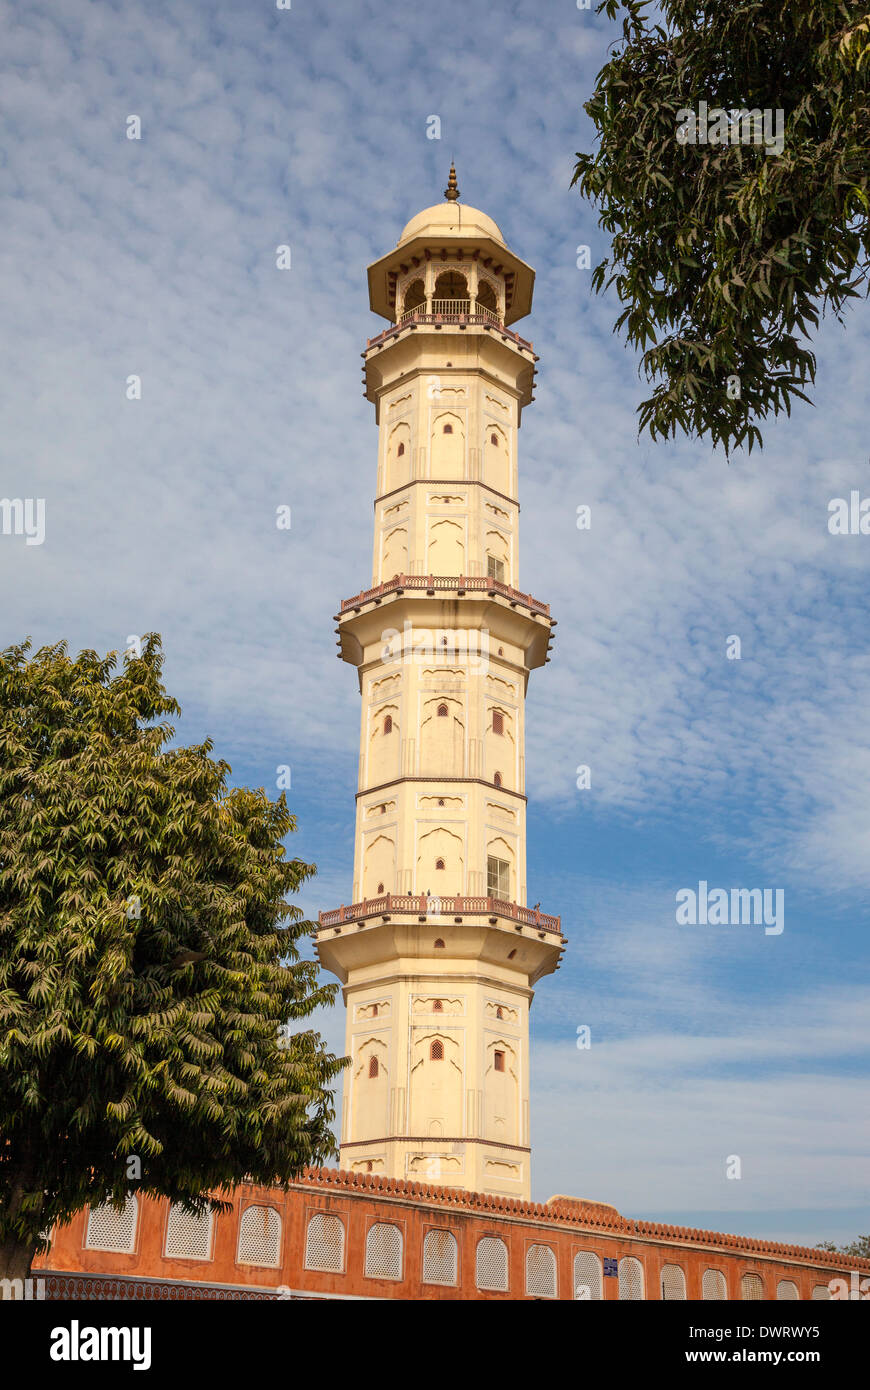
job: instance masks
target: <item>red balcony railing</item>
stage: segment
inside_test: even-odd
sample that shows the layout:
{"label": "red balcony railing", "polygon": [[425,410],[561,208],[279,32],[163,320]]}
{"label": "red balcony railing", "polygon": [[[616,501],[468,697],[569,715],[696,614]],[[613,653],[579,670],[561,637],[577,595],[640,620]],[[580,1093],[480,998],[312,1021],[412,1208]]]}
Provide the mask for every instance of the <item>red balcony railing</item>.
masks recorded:
{"label": "red balcony railing", "polygon": [[[475,306],[474,311],[465,310],[428,313],[422,308],[404,314],[399,323],[392,325],[373,338],[367,340],[367,350],[382,344],[390,338],[419,324],[439,326],[450,325],[478,325],[499,334],[529,352],[533,352],[533,344],[494,319],[492,313],[481,306]],[[456,301],[457,305],[465,305],[468,301]]]}
{"label": "red balcony railing", "polygon": [[402,895],[389,893],[367,900],[318,914],[318,929],[338,927],[343,924],[385,914],[435,917],[453,915],[481,915],[505,917],[540,931],[561,935],[561,918],[493,897]]}
{"label": "red balcony railing", "polygon": [[367,602],[379,599],[388,593],[406,590],[421,590],[431,594],[437,591],[452,591],[461,594],[467,592],[484,592],[491,596],[496,594],[506,598],[514,605],[521,605],[535,612],[549,617],[550,607],[530,595],[517,590],[499,580],[486,576],[397,575],[381,584],[342,601],[341,614],[351,609],[357,609]]}

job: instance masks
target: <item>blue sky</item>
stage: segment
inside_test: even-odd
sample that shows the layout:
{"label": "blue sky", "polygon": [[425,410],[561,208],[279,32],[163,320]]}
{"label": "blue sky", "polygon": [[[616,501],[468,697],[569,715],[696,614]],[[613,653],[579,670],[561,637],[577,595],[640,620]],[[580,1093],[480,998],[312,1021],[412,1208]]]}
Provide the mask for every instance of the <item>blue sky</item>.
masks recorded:
{"label": "blue sky", "polygon": [[[870,537],[828,534],[828,500],[870,490],[867,408],[870,326],[865,304],[821,328],[814,404],[764,428],[765,450],[726,458],[695,442],[656,445],[636,438],[637,361],[612,334],[615,301],[593,297],[576,248],[606,249],[592,210],[569,186],[575,151],[592,147],[583,106],[617,28],[568,0],[488,6],[445,0],[432,12],[384,0],[295,0],[289,12],[261,3],[37,4],[3,4],[0,285],[2,292],[0,496],[46,498],[45,544],[0,535],[1,640],[124,649],[128,633],[161,632],[185,743],[211,734],[238,782],[274,788],[277,766],[291,764],[297,852],[320,868],[302,903],[310,915],[349,898],[359,698],[354,673],[336,662],[332,619],[341,598],[369,584],[377,429],[360,387],[360,349],[384,324],[368,311],[365,266],[391,247],[410,216],[440,199],[454,157],[464,201],[486,210],[537,275],[533,314],[517,326],[540,354],[537,394],[520,431],[522,587],[550,603],[559,622],[552,663],[532,676],[528,706],[529,900],[561,914],[570,945],[561,971],[540,984],[533,1013],[534,1197],[560,1192],[612,1202],[625,1213],[809,1243],[868,1230],[867,953],[870,852],[867,607]],[[783,888],[786,928],[676,926],[675,893],[704,879],[712,886]],[[343,1010],[319,1021],[335,1050],[343,1050]],[[291,245],[292,270],[276,270],[277,245]],[[292,506],[292,530],[275,529],[278,505]],[[577,531],[577,505],[592,506],[592,529]],[[126,400],[126,379],[141,375],[142,400]],[[727,1156],[741,1156],[742,1179],[725,1179]],[[128,115],[141,117],[142,140],[125,138]],[[742,660],[726,660],[726,638],[740,636]],[[575,789],[578,764],[591,767],[591,789]],[[575,1047],[580,1024],[593,1030],[590,1050]],[[430,115],[441,117],[441,140],[427,139]]]}

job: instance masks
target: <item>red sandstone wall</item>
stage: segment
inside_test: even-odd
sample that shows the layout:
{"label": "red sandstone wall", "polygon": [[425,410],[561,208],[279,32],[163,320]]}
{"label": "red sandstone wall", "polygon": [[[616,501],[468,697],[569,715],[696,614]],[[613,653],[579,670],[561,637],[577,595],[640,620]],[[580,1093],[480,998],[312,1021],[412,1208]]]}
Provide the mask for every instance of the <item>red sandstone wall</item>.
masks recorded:
{"label": "red sandstone wall", "polygon": [[[169,1202],[141,1197],[134,1254],[119,1254],[84,1248],[88,1212],[80,1212],[68,1226],[56,1230],[51,1252],[35,1261],[34,1268],[242,1286],[248,1285],[375,1298],[430,1299],[525,1299],[525,1255],[530,1243],[547,1244],[556,1252],[559,1299],[573,1298],[572,1261],[578,1250],[591,1251],[603,1259],[635,1256],[643,1265],[646,1300],[661,1299],[661,1265],[678,1263],[686,1273],[687,1300],[701,1300],[703,1271],[719,1268],[726,1276],[729,1299],[740,1300],[740,1276],[751,1271],[763,1277],[766,1299],[775,1299],[778,1279],[794,1280],[801,1300],[810,1300],[814,1286],[858,1268],[863,1279],[870,1275],[870,1261],[673,1228],[644,1227],[644,1234],[631,1234],[636,1225],[613,1212],[601,1218],[599,1208],[578,1203],[554,1208],[533,1204],[503,1203],[474,1194],[355,1177],[320,1169],[287,1192],[244,1185],[234,1191],[231,1213],[216,1218],[211,1261],[166,1258],[163,1254]],[[236,1261],[240,1213],[251,1203],[272,1205],[282,1217],[281,1268],[258,1267]],[[317,1210],[333,1213],[345,1221],[345,1274],[326,1274],[303,1269],[308,1217]],[[400,1281],[368,1278],[363,1273],[367,1227],[375,1220],[397,1223],[404,1233],[404,1278]],[[459,1283],[455,1288],[422,1283],[422,1245],[427,1229],[450,1229],[459,1245]],[[483,1235],[497,1235],[509,1246],[509,1293],[480,1292],[475,1286],[475,1249]],[[618,1298],[617,1278],[604,1278],[604,1298]]]}

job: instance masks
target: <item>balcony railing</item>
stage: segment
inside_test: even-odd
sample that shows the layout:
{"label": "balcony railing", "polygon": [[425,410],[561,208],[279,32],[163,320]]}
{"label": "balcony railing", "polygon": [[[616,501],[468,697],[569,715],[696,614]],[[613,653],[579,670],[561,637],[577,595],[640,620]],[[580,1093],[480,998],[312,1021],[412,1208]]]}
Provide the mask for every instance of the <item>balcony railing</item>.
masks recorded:
{"label": "balcony railing", "polygon": [[471,325],[480,325],[498,330],[503,336],[524,349],[533,352],[533,344],[505,326],[498,314],[480,303],[469,300],[449,300],[437,299],[402,312],[395,323],[375,337],[367,340],[367,350],[381,345],[388,339],[414,324],[422,324],[438,326],[446,324]]}
{"label": "balcony railing", "polygon": [[342,601],[341,614],[351,609],[358,609],[367,602],[379,600],[388,593],[400,593],[405,590],[421,590],[433,595],[437,591],[452,591],[462,595],[466,592],[485,592],[488,596],[499,595],[507,599],[513,606],[520,605],[548,617],[551,608],[530,595],[517,590],[501,581],[489,576],[444,576],[422,575],[398,575],[381,584]]}
{"label": "balcony railing", "polygon": [[542,913],[499,898],[485,897],[402,895],[388,894],[318,914],[318,929],[338,928],[343,924],[386,914],[424,916],[473,915],[505,917],[538,930],[561,936],[561,917]]}

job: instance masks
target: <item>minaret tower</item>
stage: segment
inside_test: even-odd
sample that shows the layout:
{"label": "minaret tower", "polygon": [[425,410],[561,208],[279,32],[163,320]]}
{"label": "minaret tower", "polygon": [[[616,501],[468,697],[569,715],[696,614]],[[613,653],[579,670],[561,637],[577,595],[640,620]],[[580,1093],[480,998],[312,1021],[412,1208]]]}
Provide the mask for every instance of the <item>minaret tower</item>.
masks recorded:
{"label": "minaret tower", "polygon": [[372,587],[343,602],[337,619],[340,657],[358,668],[362,704],[352,905],[320,914],[317,939],[320,961],[344,983],[350,1068],[344,1078],[341,1168],[526,1198],[530,1196],[528,1013],[536,980],[558,968],[563,946],[560,919],[526,907],[524,705],[529,672],[547,661],[553,623],[547,606],[519,589],[517,439],[522,409],[531,402],[536,359],[531,344],[508,327],[530,312],[535,272],[509,250],[491,217],[461,204],[452,165],[444,202],[420,213],[406,225],[395,249],[368,268],[371,308],[391,322],[363,352],[365,395],[374,405],[379,434]]}

